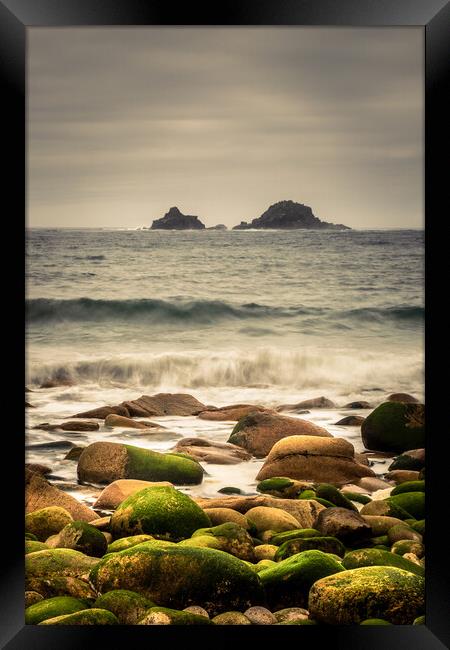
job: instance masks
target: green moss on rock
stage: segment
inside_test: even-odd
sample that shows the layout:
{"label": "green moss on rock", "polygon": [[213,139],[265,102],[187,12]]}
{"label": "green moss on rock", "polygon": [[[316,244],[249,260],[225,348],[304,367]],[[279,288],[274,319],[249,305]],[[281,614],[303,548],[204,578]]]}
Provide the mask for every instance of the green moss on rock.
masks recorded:
{"label": "green moss on rock", "polygon": [[327,554],[317,550],[306,550],[277,563],[273,566],[259,572],[259,576],[264,587],[270,609],[275,610],[290,606],[303,607],[307,604],[309,590],[318,579],[344,570],[342,564]]}
{"label": "green moss on rock", "polygon": [[223,613],[216,616],[212,619],[213,624],[218,625],[252,625],[251,621],[242,613],[238,611],[229,611]]}
{"label": "green moss on rock", "polygon": [[322,537],[299,538],[285,542],[280,546],[275,556],[275,560],[278,561],[283,560],[293,555],[309,550],[317,550],[326,553],[331,553],[343,557],[345,553],[345,547],[339,540],[333,537],[320,536]]}
{"label": "green moss on rock", "polygon": [[117,618],[120,624],[129,625],[135,625],[147,612],[150,608],[155,606],[155,603],[138,593],[127,590],[123,590],[119,589],[110,591],[98,597],[94,603],[94,607],[100,609],[107,610],[113,613]]}
{"label": "green moss on rock", "polygon": [[62,596],[48,599],[42,600],[32,605],[25,610],[25,623],[29,625],[36,625],[45,620],[56,617],[84,610],[88,607],[87,603],[69,596]]}
{"label": "green moss on rock", "polygon": [[308,608],[312,617],[320,623],[332,625],[341,625],[358,624],[369,618],[382,618],[393,624],[408,625],[424,612],[424,578],[399,568],[382,566],[371,566],[349,570],[323,578],[314,583],[309,594]]}
{"label": "green moss on rock", "polygon": [[407,492],[388,497],[388,501],[401,508],[417,519],[423,519],[425,515],[425,493],[421,491],[417,492]]}
{"label": "green moss on rock", "polygon": [[361,622],[360,625],[390,625],[392,624],[383,619],[377,618],[370,618],[372,619],[367,619]]}
{"label": "green moss on rock", "polygon": [[357,512],[358,511],[356,507],[341,491],[331,484],[324,484],[319,484],[316,488],[316,496],[327,501],[336,506],[346,508]]}
{"label": "green moss on rock", "polygon": [[118,625],[119,623],[118,619],[110,611],[94,608],[82,611],[67,615],[60,616],[43,621],[40,625]]}
{"label": "green moss on rock", "polygon": [[425,550],[424,545],[418,541],[412,540],[399,540],[392,545],[391,552],[397,555],[403,556],[406,553],[413,553],[419,558],[423,557]]}
{"label": "green moss on rock", "polygon": [[130,496],[121,503],[111,517],[111,531],[114,537],[127,537],[131,535],[148,534],[160,539],[177,540],[189,538],[193,532],[200,528],[210,526],[210,520],[202,509],[188,496],[172,487],[162,486],[157,486],[143,489]]}
{"label": "green moss on rock", "polygon": [[275,545],[280,546],[285,542],[290,541],[296,539],[304,539],[314,537],[321,537],[323,536],[320,532],[315,529],[309,528],[304,529],[298,529],[290,531],[285,531],[281,533],[278,533],[271,538],[271,543]]}
{"label": "green moss on rock", "polygon": [[31,553],[42,550],[46,550],[50,547],[45,543],[31,540],[26,540],[25,543],[25,554]]}
{"label": "green moss on rock", "polygon": [[65,526],[73,520],[71,514],[63,508],[58,506],[51,506],[29,513],[25,517],[25,529],[26,533],[32,533],[36,537],[38,541],[45,542],[48,537],[58,533]]}
{"label": "green moss on rock", "polygon": [[145,615],[141,619],[138,623],[138,625],[213,625],[212,621],[207,617],[190,612],[177,610],[163,607],[156,606],[149,609]]}
{"label": "green moss on rock", "polygon": [[373,500],[367,495],[354,492],[345,492],[345,496],[351,501],[354,501],[360,503],[364,505],[371,502],[369,501]]}
{"label": "green moss on rock", "polygon": [[108,543],[104,534],[95,527],[83,521],[73,521],[64,527],[59,533],[54,543],[55,547],[62,548],[72,549],[93,557],[102,557],[107,550]]}
{"label": "green moss on rock", "polygon": [[424,447],[425,441],[425,408],[423,404],[392,402],[384,402],[372,411],[366,418],[361,426],[361,433],[363,442],[366,448],[374,450],[400,452]]}
{"label": "green moss on rock", "polygon": [[224,551],[240,559],[252,562],[254,559],[254,551],[252,538],[246,530],[240,526],[232,522],[228,522],[214,527],[202,528],[194,532],[191,539],[180,542],[180,545],[193,546],[199,545],[205,547],[213,548]]}
{"label": "green moss on rock", "polygon": [[108,545],[107,552],[110,553],[119,552],[137,545],[141,543],[153,540],[154,536],[142,534],[144,535],[137,535],[126,537],[121,538],[114,541]]}
{"label": "green moss on rock", "polygon": [[391,497],[400,494],[411,492],[425,492],[425,480],[418,480],[416,481],[406,481],[394,487],[390,494]]}
{"label": "green moss on rock", "polygon": [[25,570],[27,578],[49,578],[65,576],[78,577],[86,576],[92,568],[96,566],[99,560],[87,556],[78,551],[67,549],[49,549],[28,554],[25,558]]}
{"label": "green moss on rock", "polygon": [[361,549],[352,551],[346,554],[342,562],[343,566],[347,569],[353,569],[370,566],[391,566],[406,570],[419,576],[424,576],[424,568],[419,565],[391,552],[370,548],[368,549]]}
{"label": "green moss on rock", "polygon": [[32,577],[27,577],[26,582],[26,589],[33,590],[41,594],[46,598],[51,598],[57,596],[71,596],[75,598],[81,599],[87,602],[92,602],[96,599],[97,595],[87,581],[78,578],[56,575],[50,578]]}
{"label": "green moss on rock", "polygon": [[211,616],[230,609],[246,609],[252,605],[264,604],[264,593],[258,576],[246,563],[224,552],[207,548],[183,547],[177,544],[156,542],[146,542],[121,552],[112,554],[100,561],[91,573],[90,578],[96,589],[102,593],[115,589],[125,589],[138,592],[161,606],[181,609],[193,605],[202,606]]}

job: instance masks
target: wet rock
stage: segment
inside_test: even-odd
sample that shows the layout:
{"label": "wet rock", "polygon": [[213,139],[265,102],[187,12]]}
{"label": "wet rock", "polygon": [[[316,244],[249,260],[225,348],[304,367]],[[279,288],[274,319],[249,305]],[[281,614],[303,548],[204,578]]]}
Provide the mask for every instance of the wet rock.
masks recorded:
{"label": "wet rock", "polygon": [[35,406],[26,401],[25,402],[25,408],[36,408]]}
{"label": "wet rock", "polygon": [[352,445],[344,439],[302,435],[293,435],[279,441],[274,445],[256,478],[261,480],[273,477],[283,476],[295,479],[325,482],[337,485],[358,481],[363,476],[376,476],[371,469],[356,462]]}
{"label": "wet rock", "polygon": [[52,544],[53,548],[64,548],[71,549],[82,552],[86,555],[93,557],[102,557],[106,552],[108,544],[104,534],[96,528],[83,521],[74,521],[69,523],[60,530]]}
{"label": "wet rock", "polygon": [[91,583],[102,593],[118,588],[135,591],[164,607],[182,609],[191,605],[201,606],[212,616],[231,610],[245,611],[250,605],[264,605],[264,594],[258,575],[242,561],[226,553],[208,548],[182,547],[176,544],[156,541],[142,544],[128,550],[106,556],[90,574]]}
{"label": "wet rock", "polygon": [[368,490],[368,492],[372,493],[382,489],[392,488],[392,484],[379,478],[375,476],[369,476],[360,478],[357,482],[357,485],[362,488]]}
{"label": "wet rock", "polygon": [[50,467],[44,465],[32,463],[25,463],[25,469],[29,471],[27,472],[35,473],[39,475],[44,476],[48,474],[51,474],[52,471]]}
{"label": "wet rock", "polygon": [[389,402],[412,403],[418,403],[420,402],[416,398],[411,395],[404,393],[393,393],[387,397],[387,401]]}
{"label": "wet rock", "polygon": [[109,442],[97,442],[88,446],[82,453],[79,459],[77,468],[79,481],[99,484],[110,483],[119,479],[136,479],[150,481],[169,481],[177,485],[200,484],[203,479],[203,469],[195,460],[176,454],[161,453],[129,445]]}
{"label": "wet rock", "polygon": [[311,528],[319,513],[324,507],[316,501],[310,500],[283,499],[262,495],[260,496],[244,496],[212,498],[195,498],[196,503],[204,509],[213,508],[230,508],[244,514],[252,508],[260,506],[264,506],[272,508],[279,508],[291,514],[299,523],[299,527],[306,528]]}
{"label": "wet rock", "polygon": [[147,487],[153,487],[164,486],[171,487],[173,484],[167,481],[155,482],[130,479],[120,479],[113,482],[103,489],[94,505],[94,508],[106,510],[113,510],[117,508],[122,501],[139,491]]}
{"label": "wet rock", "polygon": [[297,538],[289,541],[283,542],[278,549],[274,559],[277,562],[284,560],[294,555],[300,554],[310,550],[317,550],[340,558],[344,557],[345,551],[344,545],[335,537],[321,535],[317,537]]}
{"label": "wet rock", "polygon": [[393,566],[413,573],[420,576],[424,576],[425,572],[423,567],[391,552],[373,548],[365,548],[352,551],[346,554],[342,562],[343,566],[347,569],[354,569],[369,566]]}
{"label": "wet rock", "polygon": [[202,419],[216,421],[231,421],[240,420],[241,418],[256,412],[271,412],[271,409],[259,405],[237,404],[203,411],[197,416]]}
{"label": "wet rock", "polygon": [[424,446],[425,440],[425,408],[423,404],[392,402],[384,402],[368,415],[361,427],[362,440],[366,448],[374,450],[399,452]]}
{"label": "wet rock", "polygon": [[145,430],[151,428],[159,428],[161,425],[148,421],[145,422],[141,421],[137,421],[127,417],[115,414],[109,414],[105,419],[105,426],[112,427],[119,427],[135,429],[141,429]]}
{"label": "wet rock", "polygon": [[360,416],[347,416],[335,423],[335,425],[344,426],[359,426],[364,422],[365,418]]}
{"label": "wet rock", "polygon": [[288,404],[282,405],[277,408],[278,411],[297,411],[300,409],[328,408],[334,408],[336,407],[335,403],[322,396],[320,397],[304,400],[296,404]]}
{"label": "wet rock", "polygon": [[256,606],[248,609],[244,612],[244,616],[254,625],[271,625],[277,622],[277,620],[273,614],[266,608],[260,606]]}
{"label": "wet rock", "polygon": [[198,216],[183,214],[176,206],[169,209],[169,210],[162,218],[153,220],[151,227],[151,229],[176,230],[204,230],[205,226],[201,221]]}
{"label": "wet rock", "polygon": [[234,523],[247,530],[251,529],[250,523],[244,515],[230,508],[222,508],[205,508],[204,511],[213,526],[230,522]]}
{"label": "wet rock", "polygon": [[248,510],[246,513],[247,520],[254,525],[258,533],[270,530],[276,532],[282,532],[299,528],[299,522],[294,516],[278,508],[263,506],[258,506]]}
{"label": "wet rock", "polygon": [[163,607],[151,607],[142,619],[138,623],[138,625],[212,625],[212,622],[206,617],[183,610],[182,611]]}
{"label": "wet rock", "polygon": [[81,418],[90,418],[105,419],[108,415],[112,414],[116,414],[122,416],[129,417],[129,412],[125,407],[118,405],[120,406],[105,406],[78,413],[70,417]]}
{"label": "wet rock", "polygon": [[244,492],[239,488],[231,486],[227,486],[216,490],[220,493],[229,495],[234,494],[244,494]]}
{"label": "wet rock", "polygon": [[360,511],[361,516],[366,515],[371,515],[391,517],[397,518],[403,520],[411,516],[404,509],[385,499],[381,499],[377,500],[372,500],[369,504],[364,505]]}
{"label": "wet rock", "polygon": [[400,469],[418,471],[420,472],[425,466],[425,448],[409,450],[404,453],[398,456],[389,467],[389,471]]}
{"label": "wet rock", "polygon": [[251,454],[247,452],[239,446],[228,443],[212,442],[202,438],[182,438],[175,446],[172,451],[185,453],[197,460],[202,462],[225,465],[238,463],[244,461],[250,460],[252,458]]}
{"label": "wet rock", "polygon": [[409,470],[403,470],[397,469],[399,470],[393,470],[389,472],[385,475],[386,479],[393,481],[398,485],[407,482],[411,481],[415,481],[419,479],[419,471]]}
{"label": "wet rock", "polygon": [[110,611],[93,608],[91,609],[86,609],[82,611],[67,615],[60,616],[46,620],[38,625],[66,625],[115,625],[119,624],[117,619]]}
{"label": "wet rock", "polygon": [[86,447],[84,446],[76,446],[69,450],[69,452],[65,455],[64,460],[69,460],[78,461],[79,458],[81,454]]}
{"label": "wet rock", "polygon": [[117,618],[120,624],[125,625],[136,625],[145,615],[150,607],[154,607],[156,604],[138,593],[126,590],[119,589],[113,590],[99,596],[94,603],[94,607],[100,609],[107,610],[113,613]]}
{"label": "wet rock", "polygon": [[175,540],[189,538],[196,530],[210,526],[210,522],[207,516],[199,506],[187,495],[171,487],[148,487],[130,496],[121,503],[111,517],[111,531],[114,537],[124,537],[137,534],[149,534],[162,539]]}
{"label": "wet rock", "polygon": [[323,578],[313,584],[310,591],[308,608],[312,617],[320,623],[331,625],[346,625],[357,624],[369,618],[382,618],[393,624],[410,625],[415,618],[424,612],[424,578],[395,567],[385,567],[377,566],[353,569]]}
{"label": "wet rock", "polygon": [[391,527],[399,524],[403,524],[402,520],[398,518],[390,516],[376,515],[368,515],[362,514],[363,519],[370,525],[372,532],[372,536],[378,536],[385,535]]}
{"label": "wet rock", "polygon": [[89,432],[99,430],[99,424],[95,422],[92,422],[80,420],[81,421],[70,421],[59,424],[57,427],[65,431]]}
{"label": "wet rock", "polygon": [[51,506],[58,506],[67,510],[74,519],[78,520],[91,522],[93,520],[98,519],[98,515],[91,509],[70,495],[49,484],[43,477],[28,470],[25,471],[25,507],[26,513],[31,513],[37,510]]}
{"label": "wet rock", "polygon": [[[258,574],[266,592],[269,607],[273,610],[289,607],[303,608],[308,601],[309,590],[316,581],[327,576],[344,571],[342,564],[324,552],[313,550],[307,550],[279,562],[272,567],[262,570]],[[297,618],[300,612],[296,612],[297,616],[280,615],[275,611],[275,615],[279,622]]]}
{"label": "wet rock", "polygon": [[[206,406],[189,394],[178,394],[162,393],[151,396],[144,395],[137,399],[127,402],[132,406],[132,410],[137,407],[141,413],[145,412],[141,417],[154,416],[156,417],[169,415],[182,416],[186,416],[197,415],[201,412],[206,410]],[[127,418],[132,413],[127,413]]]}
{"label": "wet rock", "polygon": [[[265,412],[260,412],[245,417],[238,421],[231,434],[228,442],[241,446],[255,456],[260,458],[266,456],[277,442],[288,436],[299,435],[303,436],[332,437],[330,433],[325,429],[305,420],[283,416],[276,414]],[[286,476],[286,474],[278,473],[277,476]]]}
{"label": "wet rock", "polygon": [[314,484],[311,482],[294,480],[284,477],[273,477],[259,482],[256,488],[258,492],[261,492],[265,494],[269,494],[276,497],[287,498],[296,498],[301,491],[313,487]]}
{"label": "wet rock", "polygon": [[352,546],[369,540],[372,533],[371,528],[359,513],[351,511],[345,508],[337,507],[332,508],[328,508],[320,512],[314,527],[324,535],[335,537],[342,541],[347,546]]}
{"label": "wet rock", "polygon": [[345,405],[343,408],[356,409],[368,409],[372,408],[371,404],[369,402],[365,401],[354,401]]}

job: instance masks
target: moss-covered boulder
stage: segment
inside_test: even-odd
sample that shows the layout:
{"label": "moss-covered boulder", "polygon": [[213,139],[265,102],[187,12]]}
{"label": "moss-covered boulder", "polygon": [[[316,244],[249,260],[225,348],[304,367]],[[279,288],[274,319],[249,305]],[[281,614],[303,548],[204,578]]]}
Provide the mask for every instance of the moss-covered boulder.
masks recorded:
{"label": "moss-covered boulder", "polygon": [[131,535],[148,534],[160,539],[177,540],[189,538],[197,529],[210,526],[210,521],[202,509],[187,495],[171,487],[162,487],[146,488],[130,496],[121,503],[111,517],[111,531],[114,537],[127,537]]}
{"label": "moss-covered boulder", "polygon": [[[409,450],[396,457],[389,467],[389,471],[399,470],[418,471],[419,473],[423,471],[425,467],[425,449],[423,448]],[[419,475],[419,479],[424,479],[424,476]]]}
{"label": "moss-covered boulder", "polygon": [[108,553],[119,552],[145,542],[155,539],[153,536],[143,534],[120,538],[114,541],[108,545],[107,551]]}
{"label": "moss-covered boulder", "polygon": [[382,566],[371,566],[348,570],[320,579],[312,585],[309,595],[308,606],[311,617],[321,623],[332,625],[341,625],[358,624],[369,618],[382,618],[393,624],[408,625],[418,616],[424,613],[424,578],[399,568]]}
{"label": "moss-covered boulder", "polygon": [[52,544],[53,548],[64,548],[71,549],[82,552],[86,555],[94,557],[102,557],[107,550],[108,545],[105,535],[95,527],[83,521],[73,521],[64,527],[58,534]]}
{"label": "moss-covered boulder", "polygon": [[213,624],[218,625],[252,625],[251,621],[242,613],[238,611],[228,611],[221,614],[216,615],[212,620]]}
{"label": "moss-covered boulder", "polygon": [[342,562],[343,566],[347,569],[354,569],[369,566],[392,566],[406,570],[423,577],[425,574],[423,567],[402,557],[391,552],[372,548],[360,549],[352,551],[346,554]]}
{"label": "moss-covered boulder", "polygon": [[113,613],[117,618],[120,624],[127,625],[136,625],[145,615],[150,608],[156,606],[154,603],[140,594],[131,591],[118,589],[110,591],[98,597],[94,603],[94,607],[100,609],[107,610]]}
{"label": "moss-covered boulder", "polygon": [[319,537],[323,536],[318,530],[311,528],[305,528],[303,529],[296,529],[291,531],[287,531],[280,533],[275,534],[270,540],[272,545],[281,546],[285,542],[296,539],[302,539],[314,537]]}
{"label": "moss-covered boulder", "polygon": [[254,557],[256,562],[263,560],[273,560],[275,556],[278,549],[277,545],[269,544],[263,544],[255,546],[254,551]]}
{"label": "moss-covered boulder", "polygon": [[45,598],[51,598],[57,596],[69,596],[89,602],[93,603],[98,596],[86,580],[68,576],[56,576],[50,578],[38,577],[26,577],[26,590],[35,591],[41,594]]}
{"label": "moss-covered boulder", "polygon": [[43,600],[45,599],[42,595],[35,591],[27,590],[29,591],[25,591],[25,608],[27,608],[34,604]]}
{"label": "moss-covered boulder", "polygon": [[326,500],[339,507],[344,508],[358,512],[357,508],[349,499],[346,495],[342,493],[339,489],[334,486],[330,484],[323,483],[316,486],[316,496]]}
{"label": "moss-covered boulder", "polygon": [[197,461],[183,454],[161,453],[138,447],[119,443],[105,442],[94,442],[84,449],[79,459],[77,468],[79,481],[99,484],[110,483],[119,479],[138,479],[148,481],[169,481],[176,485],[185,485],[200,484],[203,479],[203,469]]}
{"label": "moss-covered boulder", "polygon": [[259,482],[256,487],[257,491],[265,494],[269,494],[276,497],[287,498],[295,498],[299,493],[310,485],[310,482],[296,480],[285,477],[273,477]]}
{"label": "moss-covered boulder", "polygon": [[156,606],[155,606],[150,608],[144,616],[139,620],[138,625],[212,625],[213,623],[208,617],[196,614],[192,612],[178,610]]}
{"label": "moss-covered boulder", "polygon": [[421,519],[410,524],[414,531],[418,532],[420,534],[425,538],[425,519]]}
{"label": "moss-covered boulder", "polygon": [[266,592],[269,608],[273,610],[294,606],[303,607],[307,605],[309,589],[319,579],[344,570],[342,564],[319,550],[308,550],[292,556],[270,567],[259,572],[259,576]]}
{"label": "moss-covered boulder", "polygon": [[345,495],[350,501],[360,503],[364,505],[371,502],[369,501],[373,500],[367,495],[355,492],[347,491],[345,491]]}
{"label": "moss-covered boulder", "polygon": [[405,524],[399,524],[401,525],[396,525],[389,529],[388,534],[388,538],[391,545],[397,542],[405,540],[411,540],[417,542],[422,542],[422,535],[415,530],[411,527]]}
{"label": "moss-covered boulder", "polygon": [[58,506],[50,506],[28,513],[25,517],[25,531],[36,536],[37,540],[44,542],[50,536],[58,533],[65,526],[73,520],[71,514],[63,508]]}
{"label": "moss-covered boulder", "polygon": [[326,553],[331,553],[343,558],[345,551],[345,547],[339,540],[334,537],[319,536],[321,537],[299,538],[285,542],[279,547],[275,556],[275,561],[283,560],[293,555],[309,550],[317,550]]}
{"label": "moss-covered boulder", "polygon": [[390,625],[392,624],[383,619],[377,618],[370,618],[372,619],[367,619],[361,622],[360,625]]}
{"label": "moss-covered boulder", "polygon": [[[180,546],[196,546],[196,541],[201,540],[200,546],[214,548],[231,554],[240,559],[252,562],[255,558],[252,538],[245,529],[232,522],[228,522],[214,527],[200,529],[194,532],[191,538],[180,542]],[[213,540],[212,544],[208,544],[208,538]]]}
{"label": "moss-covered boulder", "polygon": [[396,502],[388,498],[382,500],[380,499],[371,501],[371,502],[363,506],[359,513],[361,516],[368,515],[383,517],[391,517],[403,520],[408,519],[412,514],[408,512]]}
{"label": "moss-covered boulder", "polygon": [[91,573],[90,578],[95,588],[102,593],[115,589],[127,589],[141,594],[161,606],[182,609],[191,605],[203,606],[211,616],[230,609],[245,609],[252,605],[264,604],[264,593],[257,575],[246,563],[224,552],[207,548],[183,547],[177,544],[169,544],[156,541],[144,543],[126,550],[106,556]]}
{"label": "moss-covered boulder", "polygon": [[413,624],[414,625],[425,625],[425,615],[421,615],[414,619]]}
{"label": "moss-covered boulder", "polygon": [[390,495],[391,497],[400,494],[412,492],[425,492],[425,480],[416,480],[414,481],[405,481],[393,488]]}
{"label": "moss-covered boulder", "polygon": [[412,553],[419,558],[423,557],[425,553],[425,548],[423,544],[417,541],[413,540],[399,540],[392,545],[391,550],[392,553],[402,556],[407,553]]}
{"label": "moss-covered boulder", "polygon": [[42,600],[32,605],[25,610],[25,623],[31,625],[36,625],[48,619],[84,610],[88,607],[87,603],[75,598],[67,596],[60,596]]}
{"label": "moss-covered boulder", "polygon": [[417,492],[407,492],[388,497],[388,502],[406,511],[416,519],[423,519],[425,516],[425,493],[421,491]]}
{"label": "moss-covered boulder", "polygon": [[294,516],[279,508],[263,506],[258,506],[248,510],[246,513],[246,517],[249,522],[253,524],[258,534],[268,530],[276,532],[280,532],[297,529],[299,526],[299,521]]}
{"label": "moss-covered boulder", "polygon": [[244,515],[230,508],[204,508],[204,511],[213,526],[219,525],[225,523],[231,522],[251,532],[256,532],[255,528],[247,519]]}
{"label": "moss-covered boulder", "polygon": [[110,611],[94,608],[82,611],[45,620],[39,625],[118,625],[119,623],[118,619]]}
{"label": "moss-covered boulder", "polygon": [[393,517],[388,516],[366,515],[364,513],[363,518],[370,526],[372,530],[372,536],[385,535],[391,527],[395,525],[402,524],[403,520]]}
{"label": "moss-covered boulder", "polygon": [[42,542],[35,541],[31,540],[26,540],[25,543],[25,554],[26,554],[50,548],[48,545]]}
{"label": "moss-covered boulder", "polygon": [[298,607],[289,607],[281,609],[274,612],[277,623],[281,623],[294,622],[308,619],[309,613],[306,609]]}
{"label": "moss-covered boulder", "polygon": [[383,451],[404,452],[402,451],[423,447],[425,443],[425,409],[424,404],[395,402],[383,402],[368,415],[361,426],[361,433],[364,445],[368,449]]}
{"label": "moss-covered boulder", "polygon": [[85,555],[81,552],[69,549],[49,549],[28,554],[25,558],[25,572],[27,578],[52,578],[56,576],[75,577],[81,578],[88,575],[91,569],[97,564],[99,560]]}

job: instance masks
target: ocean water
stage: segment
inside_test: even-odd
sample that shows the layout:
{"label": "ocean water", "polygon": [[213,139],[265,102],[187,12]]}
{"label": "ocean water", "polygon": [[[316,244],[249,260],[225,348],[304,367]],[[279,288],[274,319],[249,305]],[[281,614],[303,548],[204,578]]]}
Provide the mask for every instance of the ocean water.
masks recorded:
{"label": "ocean water", "polygon": [[[29,460],[51,459],[62,482],[75,481],[76,463],[64,460],[62,450],[34,448],[36,444],[63,440],[64,436],[30,428],[42,422],[56,422],[80,410],[158,392],[188,392],[209,405],[249,402],[271,406],[323,395],[335,401],[337,410],[313,411],[306,416],[361,447],[357,430],[333,426],[345,403],[358,398],[376,404],[391,392],[409,392],[423,399],[424,387],[424,232],[419,230],[325,231],[252,231],[168,232],[145,230],[108,230],[30,229],[27,234],[27,296],[26,307],[27,385],[36,392],[26,394],[35,409],[27,409]],[[226,441],[233,423],[211,423],[192,418],[160,419],[169,430],[158,437],[114,430],[66,436],[67,443],[86,444],[94,439],[126,439],[153,449],[169,449],[181,435],[199,435]],[[210,480],[201,488],[205,494],[219,485],[240,483],[249,490],[261,461],[253,461],[235,466],[209,466]],[[69,378],[73,385],[39,390],[43,380]]]}

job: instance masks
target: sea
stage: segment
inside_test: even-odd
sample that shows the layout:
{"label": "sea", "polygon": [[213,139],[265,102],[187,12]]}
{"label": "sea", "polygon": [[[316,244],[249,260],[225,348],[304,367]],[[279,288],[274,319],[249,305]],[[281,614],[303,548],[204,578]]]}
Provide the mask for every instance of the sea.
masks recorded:
{"label": "sea", "polygon": [[[313,409],[301,416],[326,427],[334,435],[349,439],[358,451],[363,450],[359,428],[335,426],[336,421],[347,414],[367,415],[367,411],[343,408],[350,401],[363,400],[375,406],[393,392],[407,392],[424,399],[424,230],[267,231],[162,231],[146,229],[60,229],[28,229],[26,242],[26,370],[27,399],[34,408],[27,408],[27,462],[41,462],[52,467],[52,482],[90,504],[99,492],[98,486],[79,486],[76,476],[76,462],[63,459],[69,448],[100,440],[121,441],[160,451],[170,450],[183,435],[225,442],[235,423],[175,417],[156,418],[165,428],[156,433],[102,428],[94,433],[62,433],[33,428],[43,423],[57,423],[79,411],[162,392],[190,393],[205,404],[219,406],[236,403],[253,403],[273,407],[324,395],[336,404],[336,409]],[[206,475],[202,485],[183,489],[189,493],[216,497],[218,488],[232,485],[254,494],[261,459],[233,465],[205,465]],[[386,459],[372,460],[376,473],[386,472]],[[71,384],[39,389],[42,383],[51,380]]]}

